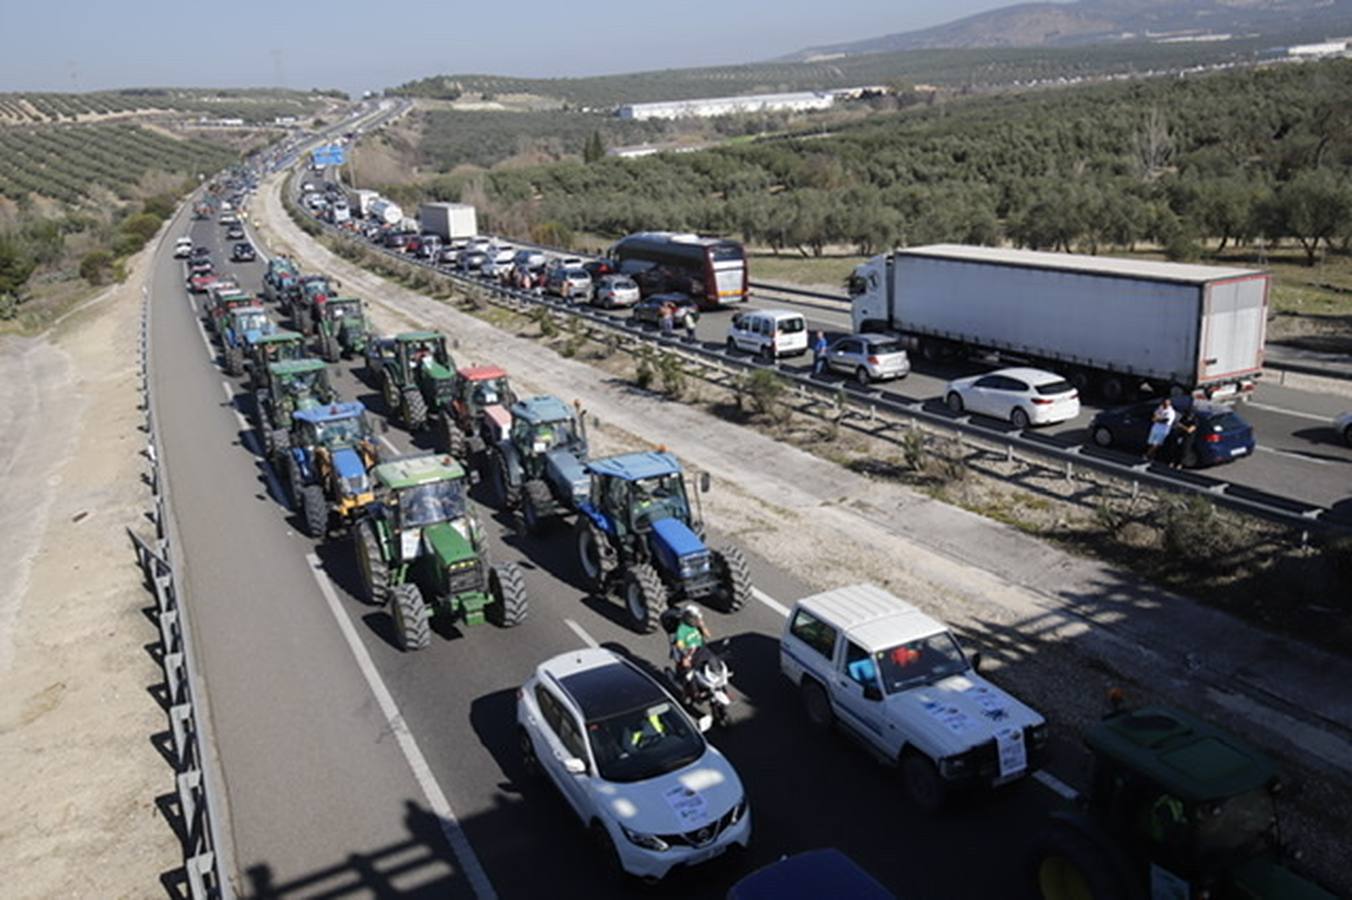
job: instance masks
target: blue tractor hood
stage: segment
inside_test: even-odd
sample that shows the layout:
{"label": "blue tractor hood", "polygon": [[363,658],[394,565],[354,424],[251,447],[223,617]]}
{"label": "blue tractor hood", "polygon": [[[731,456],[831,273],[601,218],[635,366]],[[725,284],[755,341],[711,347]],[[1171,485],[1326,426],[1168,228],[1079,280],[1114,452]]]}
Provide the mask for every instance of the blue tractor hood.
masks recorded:
{"label": "blue tractor hood", "polygon": [[559,496],[571,496],[575,504],[588,499],[590,495],[590,476],[573,451],[563,448],[557,448],[546,453],[546,478],[552,482]]}
{"label": "blue tractor hood", "polygon": [[675,518],[665,518],[654,522],[652,526],[655,540],[665,547],[674,559],[678,560],[690,554],[702,552],[706,549],[703,541],[683,522]]}
{"label": "blue tractor hood", "polygon": [[360,478],[366,474],[364,465],[360,456],[354,449],[345,447],[334,451],[332,455],[332,462],[339,477],[344,480],[352,478]]}

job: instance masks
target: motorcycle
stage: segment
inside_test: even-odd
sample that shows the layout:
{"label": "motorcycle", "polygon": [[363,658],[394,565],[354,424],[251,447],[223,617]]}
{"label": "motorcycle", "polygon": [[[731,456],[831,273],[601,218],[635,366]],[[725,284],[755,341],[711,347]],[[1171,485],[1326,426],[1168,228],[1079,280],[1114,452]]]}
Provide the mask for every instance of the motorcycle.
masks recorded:
{"label": "motorcycle", "polygon": [[731,723],[730,709],[733,699],[730,683],[731,671],[724,658],[726,651],[726,639],[718,644],[718,649],[706,644],[696,650],[689,669],[682,672],[679,666],[681,656],[675,644],[674,634],[680,622],[681,609],[675,608],[662,614],[661,623],[669,638],[669,657],[671,665],[663,671],[685,706],[694,714],[702,717],[706,707],[712,723],[724,728]]}

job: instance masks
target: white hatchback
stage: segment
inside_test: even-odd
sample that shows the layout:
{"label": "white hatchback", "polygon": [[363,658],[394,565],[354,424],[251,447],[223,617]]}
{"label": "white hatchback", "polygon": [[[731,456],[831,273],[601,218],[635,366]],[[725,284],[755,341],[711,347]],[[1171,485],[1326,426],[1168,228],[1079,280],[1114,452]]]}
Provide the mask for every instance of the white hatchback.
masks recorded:
{"label": "white hatchback", "polygon": [[194,248],[193,240],[189,237],[185,236],[177,239],[174,251],[174,257],[180,259],[190,257]]}
{"label": "white hatchback", "polygon": [[945,403],[954,414],[969,411],[1008,421],[1020,429],[1035,425],[1046,425],[1075,419],[1080,413],[1078,393],[1072,385],[1059,375],[1042,370],[1021,367],[1003,369],[981,375],[958,379],[950,382],[945,390]]}
{"label": "white hatchback", "polygon": [[566,653],[542,663],[517,693],[518,742],[526,771],[547,774],[590,832],[600,851],[625,872],[647,879],[660,879],[676,866],[690,866],[712,859],[734,846],[747,847],[752,823],[744,788],[733,766],[700,734],[707,721],[696,724],[658,683],[627,660],[599,647]]}

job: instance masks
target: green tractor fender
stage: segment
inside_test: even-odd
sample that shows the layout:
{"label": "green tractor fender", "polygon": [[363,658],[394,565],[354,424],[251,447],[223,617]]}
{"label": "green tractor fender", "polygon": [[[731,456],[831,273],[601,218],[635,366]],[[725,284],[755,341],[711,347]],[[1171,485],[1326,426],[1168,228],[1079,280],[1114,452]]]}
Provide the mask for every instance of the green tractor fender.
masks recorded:
{"label": "green tractor fender", "polygon": [[1030,847],[1025,864],[1025,875],[1031,897],[1047,900],[1074,895],[1082,884],[1096,900],[1149,900],[1146,891],[1148,872],[1138,871],[1115,839],[1087,812],[1080,810],[1059,810],[1052,813]]}

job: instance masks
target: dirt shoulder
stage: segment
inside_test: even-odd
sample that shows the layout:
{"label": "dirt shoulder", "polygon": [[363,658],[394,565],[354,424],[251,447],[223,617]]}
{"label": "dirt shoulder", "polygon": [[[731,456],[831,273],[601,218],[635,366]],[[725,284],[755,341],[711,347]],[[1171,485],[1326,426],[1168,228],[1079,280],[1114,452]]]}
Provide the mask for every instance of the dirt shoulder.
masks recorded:
{"label": "dirt shoulder", "polygon": [[37,338],[0,337],[0,415],[17,439],[0,444],[0,494],[12,500],[0,508],[0,544],[6,548],[7,577],[0,585],[0,765],[6,773],[5,802],[0,805],[0,870],[7,873],[5,894],[12,897],[142,897],[159,893],[161,877],[182,866],[180,847],[156,802],[173,793],[173,773],[150,740],[166,728],[165,714],[149,689],[163,681],[157,664],[145,648],[157,640],[155,625],[142,611],[150,603],[125,530],[144,526],[149,494],[143,483],[136,369],[141,293],[152,252],[144,251],[132,261],[129,279],[68,316],[57,328]]}

